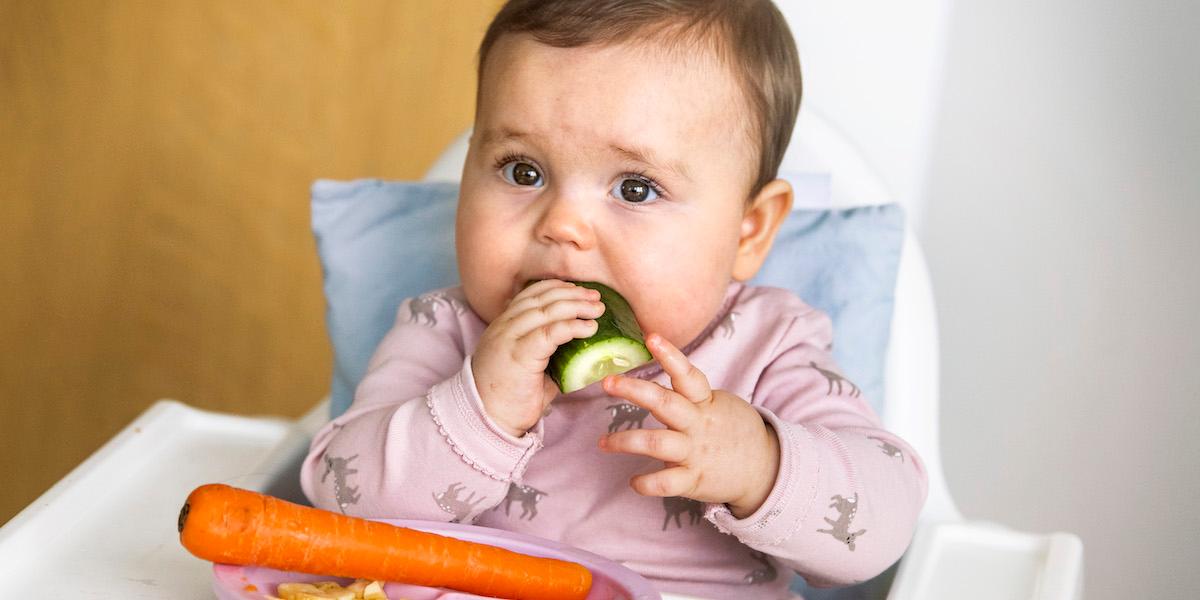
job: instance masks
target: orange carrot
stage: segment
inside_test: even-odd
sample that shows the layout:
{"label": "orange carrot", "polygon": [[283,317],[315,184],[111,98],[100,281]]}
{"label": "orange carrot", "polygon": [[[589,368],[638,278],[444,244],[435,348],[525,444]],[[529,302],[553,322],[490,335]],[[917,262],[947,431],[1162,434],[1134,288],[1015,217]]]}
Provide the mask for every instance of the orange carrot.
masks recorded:
{"label": "orange carrot", "polygon": [[294,504],[273,497],[220,484],[201,485],[190,494],[181,511],[178,524],[182,545],[197,557],[217,563],[261,566],[275,569],[339,577],[371,579],[447,588],[476,594],[523,600],[582,599],[589,593],[592,577],[588,569],[576,563],[527,555],[495,547]]}

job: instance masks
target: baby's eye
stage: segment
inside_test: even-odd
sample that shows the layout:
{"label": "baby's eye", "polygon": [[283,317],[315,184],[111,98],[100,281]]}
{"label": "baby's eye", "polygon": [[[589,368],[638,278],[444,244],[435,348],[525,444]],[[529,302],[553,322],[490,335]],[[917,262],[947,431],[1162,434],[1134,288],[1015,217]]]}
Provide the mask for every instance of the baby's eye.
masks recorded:
{"label": "baby's eye", "polygon": [[509,182],[519,186],[540,187],[543,183],[543,177],[536,167],[527,162],[519,160],[510,160],[502,166],[501,170],[504,177]]}
{"label": "baby's eye", "polygon": [[648,201],[652,201],[658,198],[659,194],[654,185],[651,181],[640,178],[627,177],[620,180],[614,187],[612,191],[614,197],[630,203],[643,203]]}

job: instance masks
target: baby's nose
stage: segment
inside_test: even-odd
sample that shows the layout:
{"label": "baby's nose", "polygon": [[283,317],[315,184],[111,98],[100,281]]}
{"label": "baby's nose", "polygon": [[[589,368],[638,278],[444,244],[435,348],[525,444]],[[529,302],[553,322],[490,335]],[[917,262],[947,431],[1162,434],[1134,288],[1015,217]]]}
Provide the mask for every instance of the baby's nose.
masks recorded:
{"label": "baby's nose", "polygon": [[567,245],[579,250],[588,250],[595,246],[596,236],[587,200],[567,193],[558,193],[543,194],[541,199],[543,211],[535,233],[539,241],[549,244]]}

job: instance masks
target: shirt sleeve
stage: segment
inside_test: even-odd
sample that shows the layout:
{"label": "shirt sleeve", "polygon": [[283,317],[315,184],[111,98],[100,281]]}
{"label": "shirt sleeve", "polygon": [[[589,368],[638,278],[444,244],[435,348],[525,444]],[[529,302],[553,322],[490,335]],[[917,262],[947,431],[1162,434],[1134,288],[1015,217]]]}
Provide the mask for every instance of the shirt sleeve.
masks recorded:
{"label": "shirt sleeve", "polygon": [[781,457],[775,485],[763,505],[745,519],[738,519],[723,505],[708,505],[706,516],[722,531],[735,535],[742,543],[777,558],[818,587],[848,585],[870,579],[897,561],[908,546],[927,492],[927,478],[922,461],[906,442],[883,429],[880,421],[853,383],[841,376],[829,353],[833,332],[828,318],[821,311],[811,310],[794,318],[783,336],[777,357],[765,368],[751,402],[779,437]]}
{"label": "shirt sleeve", "polygon": [[542,446],[542,423],[518,439],[500,429],[486,414],[475,386],[463,335],[465,304],[449,292],[436,292],[405,301],[398,310],[396,322],[376,351],[350,408],[317,432],[301,470],[302,489],[315,506],[357,516],[468,522],[504,499],[510,482],[521,475],[531,456]]}

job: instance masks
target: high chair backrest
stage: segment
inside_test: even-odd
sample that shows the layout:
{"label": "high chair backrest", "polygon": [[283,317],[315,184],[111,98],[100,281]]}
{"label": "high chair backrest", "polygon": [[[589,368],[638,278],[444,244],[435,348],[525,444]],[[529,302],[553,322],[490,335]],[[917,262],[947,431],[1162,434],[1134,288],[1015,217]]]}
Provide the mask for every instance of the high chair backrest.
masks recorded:
{"label": "high chair backrest", "polygon": [[[927,151],[938,99],[949,0],[912,0],[900,3],[877,0],[775,0],[796,36],[804,78],[804,95],[800,115],[780,171],[831,173],[831,207],[804,206],[808,209],[901,203],[907,211],[909,223],[919,222],[924,208],[921,190],[928,166]],[[919,244],[910,227],[903,245],[896,287],[894,315],[887,356],[882,416],[887,427],[911,443],[924,459],[931,490],[921,519],[928,521],[961,519],[945,483],[940,460],[938,417],[939,386],[937,320],[928,269]],[[459,181],[469,139],[469,131],[454,141],[427,172],[426,180]]]}
{"label": "high chair backrest", "polygon": [[[804,93],[801,112],[817,117],[839,136],[877,178],[886,200],[903,204],[913,222],[919,222],[924,205],[921,191],[928,166],[927,154],[939,98],[950,0],[910,0],[902,3],[883,0],[775,0],[796,38],[803,73]],[[806,147],[836,154],[821,156],[808,154],[794,144],[785,158],[781,170],[804,169],[837,164],[843,151],[822,140]],[[834,192],[835,204],[873,204],[879,201],[859,181],[861,173],[849,173],[849,180],[837,181],[839,173],[835,173]],[[793,139],[806,137],[806,123],[802,117]]]}
{"label": "high chair backrest", "polygon": [[[923,190],[929,165],[928,152],[940,95],[951,0],[911,0],[903,3],[880,0],[775,0],[797,40],[805,87],[800,118],[781,170],[825,170],[832,174],[833,201],[836,206],[898,202],[906,208],[910,227],[923,219],[925,198]],[[910,229],[902,248],[885,376],[884,419],[886,426],[912,443],[925,461],[931,490],[921,518],[928,521],[961,519],[944,479],[940,456],[938,417],[939,388],[937,319],[929,273],[920,245]]]}

